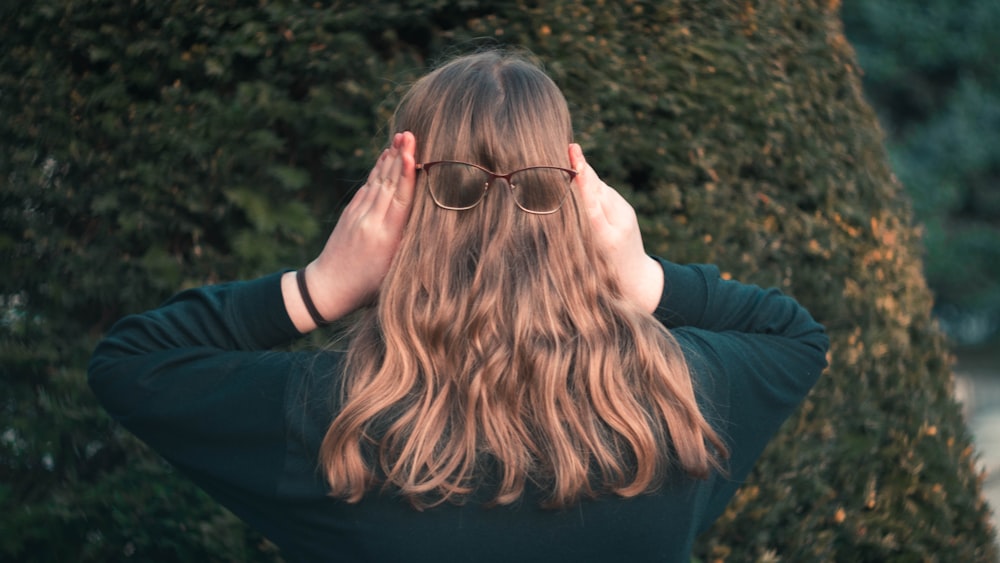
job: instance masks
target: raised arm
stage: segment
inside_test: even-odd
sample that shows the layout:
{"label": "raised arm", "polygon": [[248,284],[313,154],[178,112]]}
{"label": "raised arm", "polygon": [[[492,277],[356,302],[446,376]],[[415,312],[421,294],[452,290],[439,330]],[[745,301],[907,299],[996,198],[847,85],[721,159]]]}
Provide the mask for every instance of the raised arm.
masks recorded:
{"label": "raised arm", "polygon": [[288,272],[282,279],[282,291],[286,308],[293,323],[303,333],[316,329],[319,319],[330,322],[340,318],[368,302],[376,292],[383,279],[396,252],[411,210],[416,174],[414,158],[416,142],[412,132],[395,134],[391,147],[383,152],[366,181],[346,207],[319,257],[306,267],[301,283],[306,286],[306,295],[315,307],[310,311],[295,272]]}
{"label": "raised arm", "polygon": [[653,313],[669,328],[688,326],[715,332],[735,332],[778,335],[785,338],[802,339],[817,350],[825,350],[826,342],[822,329],[797,302],[775,290],[764,290],[758,287],[722,279],[714,266],[681,266],[647,255],[634,209],[616,190],[604,183],[586,161],[579,145],[571,144],[569,148],[570,161],[577,171],[576,187],[596,242],[616,273],[625,295],[643,310]]}
{"label": "raised arm", "polygon": [[[199,288],[182,292],[157,309],[124,318],[115,325],[95,350],[88,368],[88,382],[110,415],[166,457],[194,474],[201,484],[219,494],[230,484],[240,490],[269,494],[280,471],[286,443],[285,394],[290,378],[303,377],[305,372],[332,373],[340,355],[278,353],[272,351],[318,326],[307,308],[293,271],[253,280]],[[366,183],[347,206],[320,256],[307,267],[307,288],[321,320],[332,321],[363,305],[375,294],[391,262],[408,219],[413,193],[415,140],[411,133],[400,133],[376,163]]]}
{"label": "raised arm", "polygon": [[665,280],[663,292],[654,314],[669,328],[689,327],[720,333],[726,332],[776,336],[801,342],[804,346],[812,346],[821,356],[829,345],[824,328],[795,300],[776,289],[764,289],[755,285],[723,279],[714,265],[680,265],[658,258]]}
{"label": "raised arm", "polygon": [[661,296],[664,282],[663,273],[656,261],[646,254],[634,209],[618,192],[603,182],[586,160],[579,144],[570,144],[569,149],[570,163],[578,173],[575,182],[585,215],[594,231],[595,238],[612,268],[617,274],[624,294],[644,311],[653,312]]}

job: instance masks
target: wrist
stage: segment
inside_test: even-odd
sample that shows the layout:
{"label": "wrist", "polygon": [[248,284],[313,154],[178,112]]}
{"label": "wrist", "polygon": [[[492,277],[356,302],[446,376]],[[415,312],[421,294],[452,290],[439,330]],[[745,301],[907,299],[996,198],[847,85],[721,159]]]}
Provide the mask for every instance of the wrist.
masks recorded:
{"label": "wrist", "polygon": [[321,326],[332,323],[350,312],[357,307],[349,296],[350,292],[334,283],[339,277],[324,274],[322,268],[314,261],[302,269],[285,273],[282,278],[282,291],[287,313],[295,326],[301,333],[307,333]]}
{"label": "wrist", "polygon": [[663,292],[665,281],[664,272],[659,262],[652,257],[644,254],[642,260],[633,268],[629,269],[629,280],[623,280],[623,290],[627,298],[643,311],[649,313],[653,313],[659,305]]}
{"label": "wrist", "polygon": [[282,296],[287,314],[295,327],[301,334],[305,334],[317,328],[317,324],[313,320],[303,300],[296,278],[296,271],[289,271],[282,275],[281,282]]}
{"label": "wrist", "polygon": [[311,319],[317,326],[323,326],[331,323],[318,310],[312,298],[308,285],[306,272],[307,268],[296,270],[295,275],[296,281],[300,296]]}
{"label": "wrist", "polygon": [[[374,293],[366,287],[370,285],[365,276],[364,268],[341,266],[342,262],[325,260],[321,257],[311,262],[305,269],[309,293],[319,314],[329,324],[364,306],[370,302]],[[351,272],[361,272],[361,276],[351,274]]]}

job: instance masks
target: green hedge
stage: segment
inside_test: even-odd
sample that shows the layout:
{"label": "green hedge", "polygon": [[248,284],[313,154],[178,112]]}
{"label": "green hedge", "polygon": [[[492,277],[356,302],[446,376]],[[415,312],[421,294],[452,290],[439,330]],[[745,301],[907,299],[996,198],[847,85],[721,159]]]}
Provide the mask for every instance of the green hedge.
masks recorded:
{"label": "green hedge", "polygon": [[351,188],[362,178],[384,140],[384,123],[402,87],[444,56],[492,44],[524,45],[537,54],[570,100],[579,139],[597,171],[631,197],[640,214],[651,251],[678,261],[713,261],[736,278],[781,286],[805,303],[829,328],[833,343],[829,373],[767,452],[725,516],[699,543],[697,556],[704,561],[989,561],[997,555],[967,431],[953,399],[947,349],[929,313],[933,302],[922,278],[919,241],[907,203],[888,167],[874,115],[861,98],[856,60],[841,31],[836,1],[773,2],[700,1],[462,2],[421,1],[352,3],[195,0],[148,2],[41,0],[3,9],[0,28],[0,180],[3,184],[0,253],[10,275],[0,277],[0,353],[4,422],[0,432],[0,560],[278,560],[275,549],[195,490],[100,413],[83,380],[86,355],[109,324],[126,313],[148,308],[182,287],[254,275],[303,263],[318,250]]}

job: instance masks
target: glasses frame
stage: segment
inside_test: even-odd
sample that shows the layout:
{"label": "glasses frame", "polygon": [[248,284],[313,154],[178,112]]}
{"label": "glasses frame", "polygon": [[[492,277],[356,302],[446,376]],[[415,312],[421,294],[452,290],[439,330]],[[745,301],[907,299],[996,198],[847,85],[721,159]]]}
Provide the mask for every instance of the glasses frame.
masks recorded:
{"label": "glasses frame", "polygon": [[516,206],[524,212],[536,215],[548,215],[559,211],[566,200],[570,191],[570,186],[566,186],[566,191],[556,208],[548,211],[539,211],[527,209],[519,202],[517,197],[513,195],[513,191],[516,186],[511,180],[512,176],[520,172],[539,169],[556,170],[568,173],[571,183],[579,173],[574,170],[561,167],[544,165],[540,166],[531,166],[516,170],[506,174],[499,174],[479,165],[462,161],[448,160],[439,160],[416,164],[416,171],[426,171],[439,164],[462,164],[478,169],[488,174],[489,178],[484,186],[481,194],[474,204],[458,207],[444,205],[438,200],[430,186],[429,179],[427,183],[428,192],[435,204],[442,209],[457,211],[462,211],[474,208],[482,202],[493,181],[497,179],[503,179],[512,193],[512,198]]}

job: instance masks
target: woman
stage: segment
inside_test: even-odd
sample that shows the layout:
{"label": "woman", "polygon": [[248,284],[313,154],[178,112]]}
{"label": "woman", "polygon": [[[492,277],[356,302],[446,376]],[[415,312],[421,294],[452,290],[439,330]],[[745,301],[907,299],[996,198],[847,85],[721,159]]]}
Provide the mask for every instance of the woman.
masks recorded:
{"label": "woman", "polygon": [[[569,111],[559,89],[538,67],[518,56],[491,52],[457,58],[415,83],[396,110],[391,143],[345,210],[319,257],[300,271],[183,292],[156,310],[122,319],[97,348],[89,368],[90,383],[110,413],[238,515],[279,545],[288,560],[389,561],[689,561],[692,540],[716,519],[770,438],[807,393],[825,366],[826,335],[804,309],[780,293],[721,279],[715,267],[675,265],[645,254],[634,211],[620,195],[600,180],[572,139]],[[347,352],[280,353],[268,351],[360,308]]]}

